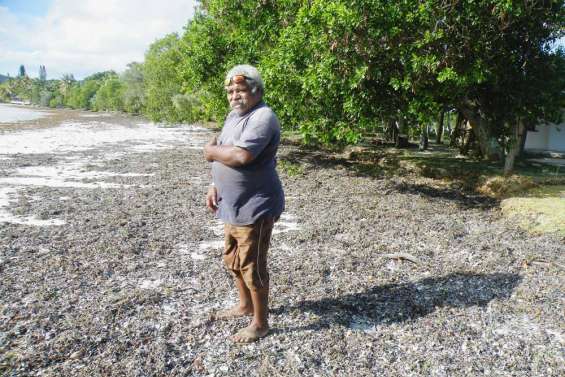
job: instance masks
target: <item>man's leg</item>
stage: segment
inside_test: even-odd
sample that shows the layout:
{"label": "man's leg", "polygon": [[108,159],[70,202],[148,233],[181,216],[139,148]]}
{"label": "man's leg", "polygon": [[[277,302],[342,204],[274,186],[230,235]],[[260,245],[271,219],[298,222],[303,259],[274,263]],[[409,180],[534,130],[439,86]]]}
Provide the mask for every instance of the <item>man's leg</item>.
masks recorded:
{"label": "man's leg", "polygon": [[253,318],[250,324],[232,337],[235,342],[251,342],[264,336],[269,332],[268,316],[269,277],[267,267],[267,255],[273,223],[272,219],[266,219],[251,227],[235,227],[230,225],[226,225],[226,241],[224,259],[227,268],[232,272],[239,296],[239,304],[230,309],[219,312],[220,316],[215,317],[232,318],[252,314]]}
{"label": "man's leg", "polygon": [[242,315],[247,315],[254,314],[254,306],[252,294],[251,294],[240,274],[233,279],[237,288],[239,297],[239,304],[234,308]]}
{"label": "man's leg", "polygon": [[264,329],[268,329],[268,304],[269,286],[251,291],[250,290],[251,297],[253,304],[253,319],[250,325],[260,330]]}
{"label": "man's leg", "polygon": [[245,284],[243,280],[240,275],[234,277],[234,282],[238,291],[239,303],[234,306],[230,308],[218,311],[212,314],[212,320],[220,320],[233,319],[238,317],[249,316],[254,315],[254,307],[251,293]]}
{"label": "man's leg", "polygon": [[254,311],[253,312],[253,318],[250,324],[246,328],[242,329],[232,336],[232,341],[239,343],[247,343],[255,341],[267,335],[269,331],[268,316],[268,299],[269,287],[254,290],[250,290],[251,297],[253,304]]}
{"label": "man's leg", "polygon": [[233,277],[235,285],[238,291],[239,303],[230,308],[221,310],[213,313],[211,318],[214,320],[224,320],[238,318],[236,317],[251,316],[254,312],[251,294],[242,277],[240,272],[234,270],[229,267],[240,264],[237,251],[237,241],[232,234],[232,226],[229,224],[224,224],[224,262],[228,270],[230,270]]}
{"label": "man's leg", "polygon": [[[246,277],[244,281],[249,290],[253,306],[253,318],[250,324],[245,328],[236,333],[232,338],[235,342],[250,342],[258,339],[266,335],[269,330],[268,318],[269,284],[269,277],[267,267],[267,255],[273,224],[272,218],[262,221],[259,227],[256,243],[247,258],[246,257],[243,264],[242,275]],[[246,262],[253,262],[248,265]]]}

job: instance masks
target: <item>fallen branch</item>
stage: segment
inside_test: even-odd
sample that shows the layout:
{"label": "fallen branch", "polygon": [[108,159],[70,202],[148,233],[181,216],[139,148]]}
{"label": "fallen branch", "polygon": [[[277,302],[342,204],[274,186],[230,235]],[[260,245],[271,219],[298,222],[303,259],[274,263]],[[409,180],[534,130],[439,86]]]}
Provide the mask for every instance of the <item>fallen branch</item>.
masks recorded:
{"label": "fallen branch", "polygon": [[556,262],[553,262],[542,259],[538,259],[534,258],[529,260],[525,259],[522,262],[522,267],[525,268],[536,265],[539,266],[547,267],[554,266],[559,268],[563,270],[565,270],[565,266],[562,265]]}
{"label": "fallen branch", "polygon": [[385,254],[384,257],[386,258],[398,260],[402,261],[405,260],[413,263],[418,265],[423,263],[416,257],[410,254],[406,253],[396,253],[394,254]]}

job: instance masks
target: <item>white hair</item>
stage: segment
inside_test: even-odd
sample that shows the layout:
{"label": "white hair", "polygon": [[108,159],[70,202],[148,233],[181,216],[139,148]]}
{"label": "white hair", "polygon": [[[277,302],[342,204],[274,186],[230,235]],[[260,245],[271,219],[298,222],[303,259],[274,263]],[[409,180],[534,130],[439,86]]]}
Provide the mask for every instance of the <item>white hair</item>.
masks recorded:
{"label": "white hair", "polygon": [[260,74],[258,70],[254,67],[250,65],[237,65],[230,69],[226,75],[225,82],[229,83],[233,77],[237,75],[241,75],[245,76],[247,85],[250,87],[251,93],[256,94],[258,89],[262,95],[264,92],[264,85]]}

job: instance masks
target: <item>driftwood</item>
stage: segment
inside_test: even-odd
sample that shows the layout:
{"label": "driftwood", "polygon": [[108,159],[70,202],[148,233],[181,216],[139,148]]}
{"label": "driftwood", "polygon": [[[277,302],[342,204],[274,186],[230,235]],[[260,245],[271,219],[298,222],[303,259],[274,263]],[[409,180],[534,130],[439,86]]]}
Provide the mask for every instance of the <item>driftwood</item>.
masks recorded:
{"label": "driftwood", "polygon": [[534,259],[527,260],[529,259],[524,259],[521,264],[522,268],[527,268],[531,266],[540,266],[547,267],[554,266],[562,270],[565,270],[565,266],[562,265],[556,262],[553,262],[542,259],[532,258]]}
{"label": "driftwood", "polygon": [[405,260],[411,262],[415,264],[422,264],[422,262],[416,257],[410,254],[406,253],[397,253],[393,254],[385,254],[384,257],[386,258],[398,260],[403,261]]}

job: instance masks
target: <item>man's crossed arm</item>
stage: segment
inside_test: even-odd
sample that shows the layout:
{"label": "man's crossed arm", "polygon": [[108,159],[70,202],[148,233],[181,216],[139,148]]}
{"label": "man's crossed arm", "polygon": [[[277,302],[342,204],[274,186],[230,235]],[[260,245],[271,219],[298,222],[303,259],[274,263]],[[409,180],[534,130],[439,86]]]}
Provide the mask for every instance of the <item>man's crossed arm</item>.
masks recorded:
{"label": "man's crossed arm", "polygon": [[[221,145],[217,145],[217,140],[215,136],[211,141],[206,144],[204,148],[204,156],[206,160],[210,162],[217,161],[225,165],[232,167],[237,167],[245,165],[253,161],[254,158],[251,152],[243,148],[235,146]],[[218,208],[217,195],[217,191],[215,186],[211,185],[208,190],[206,197],[206,205],[211,211],[215,212]]]}
{"label": "man's crossed arm", "polygon": [[204,156],[207,161],[211,162],[216,161],[230,167],[238,167],[246,165],[253,161],[254,157],[252,153],[245,149],[237,146],[221,145],[217,145],[217,140],[215,136],[211,141],[206,144],[204,148]]}

